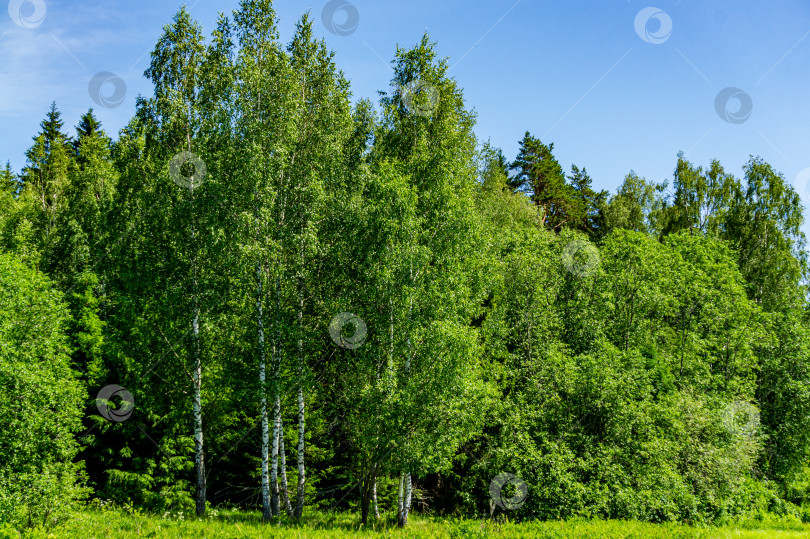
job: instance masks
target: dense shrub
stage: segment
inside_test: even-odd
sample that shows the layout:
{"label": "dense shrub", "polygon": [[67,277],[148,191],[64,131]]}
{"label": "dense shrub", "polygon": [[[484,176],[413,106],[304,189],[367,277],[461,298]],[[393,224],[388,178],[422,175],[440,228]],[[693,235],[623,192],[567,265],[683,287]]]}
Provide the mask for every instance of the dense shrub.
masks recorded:
{"label": "dense shrub", "polygon": [[51,526],[61,520],[84,493],[81,483],[83,464],[73,462],[78,446],[73,434],[81,429],[83,389],[70,366],[65,328],[68,311],[47,279],[7,254],[0,254],[0,375],[0,520],[20,527]]}

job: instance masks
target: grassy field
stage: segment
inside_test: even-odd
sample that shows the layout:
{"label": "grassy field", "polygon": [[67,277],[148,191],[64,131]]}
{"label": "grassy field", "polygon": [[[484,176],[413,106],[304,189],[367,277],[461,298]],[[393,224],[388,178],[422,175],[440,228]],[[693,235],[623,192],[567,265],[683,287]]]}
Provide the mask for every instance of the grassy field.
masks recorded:
{"label": "grassy field", "polygon": [[810,525],[780,520],[739,522],[736,526],[699,528],[675,524],[661,525],[620,521],[580,521],[516,523],[434,518],[413,518],[407,529],[401,530],[389,523],[378,523],[365,527],[361,526],[355,516],[346,514],[310,516],[299,523],[282,522],[265,525],[261,523],[259,514],[233,511],[214,511],[204,520],[177,513],[162,515],[149,515],[123,510],[87,510],[75,515],[71,522],[46,532],[39,530],[22,535],[0,525],[0,539],[35,538],[75,538],[80,539],[103,538],[192,538],[196,539],[311,538],[319,539],[360,537],[425,539],[430,538],[460,539],[465,538],[639,538],[791,538],[810,537]]}

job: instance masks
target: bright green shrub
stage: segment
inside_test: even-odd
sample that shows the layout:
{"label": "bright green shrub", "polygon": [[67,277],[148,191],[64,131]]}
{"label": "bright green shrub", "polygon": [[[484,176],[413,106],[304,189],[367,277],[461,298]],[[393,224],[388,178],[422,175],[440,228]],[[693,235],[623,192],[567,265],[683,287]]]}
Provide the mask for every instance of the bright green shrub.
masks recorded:
{"label": "bright green shrub", "polygon": [[0,254],[0,522],[7,522],[18,528],[40,526],[47,528],[62,520],[77,500],[83,497],[85,491],[81,486],[83,464],[72,462],[79,448],[73,434],[81,429],[83,389],[70,367],[66,334],[67,310],[48,280],[9,255]]}

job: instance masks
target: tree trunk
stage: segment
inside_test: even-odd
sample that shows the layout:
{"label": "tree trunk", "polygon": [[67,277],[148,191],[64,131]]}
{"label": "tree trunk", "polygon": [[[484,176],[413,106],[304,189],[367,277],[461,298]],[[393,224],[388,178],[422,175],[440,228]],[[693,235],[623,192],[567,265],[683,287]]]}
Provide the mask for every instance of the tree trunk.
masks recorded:
{"label": "tree trunk", "polygon": [[201,406],[201,362],[199,346],[199,308],[195,297],[192,318],[192,347],[194,358],[194,376],[193,383],[194,387],[193,404],[195,451],[196,491],[196,516],[204,516],[205,512],[206,490],[206,483],[203,448],[203,430]]}
{"label": "tree trunk", "polygon": [[267,409],[266,384],[266,371],[265,338],[263,324],[262,291],[262,276],[261,265],[257,265],[256,279],[257,283],[257,322],[260,358],[259,371],[261,390],[261,403],[262,425],[261,429],[262,447],[261,453],[262,463],[261,478],[263,514],[263,519],[267,522],[272,516],[270,497],[269,460],[269,421]]}
{"label": "tree trunk", "polygon": [[411,502],[412,488],[411,476],[409,472],[402,472],[400,479],[400,484],[398,496],[398,515],[397,522],[399,527],[405,527],[407,524]]}
{"label": "tree trunk", "polygon": [[275,418],[273,426],[273,434],[270,476],[271,498],[271,510],[273,516],[277,516],[280,510],[279,501],[278,469],[279,451],[279,433],[280,423],[277,416],[280,412],[280,402],[278,396],[274,396],[273,414]]}
{"label": "tree trunk", "polygon": [[379,518],[376,506],[376,481],[377,465],[375,464],[370,470],[367,476],[361,481],[361,518],[363,526],[368,524],[368,518],[371,508],[372,499],[374,503],[375,518]]}
{"label": "tree trunk", "polygon": [[412,477],[410,473],[407,473],[406,478],[406,486],[405,513],[405,524],[407,524],[408,519],[412,501],[412,494],[413,490],[412,485]]}
{"label": "tree trunk", "polygon": [[204,461],[204,448],[202,414],[201,396],[202,368],[201,364],[199,320],[200,316],[196,263],[196,250],[193,201],[192,193],[192,215],[191,232],[192,254],[192,292],[193,296],[192,313],[192,359],[194,364],[193,383],[193,400],[192,404],[194,424],[195,456],[196,486],[195,504],[197,516],[205,516],[206,486],[206,481]]}
{"label": "tree trunk", "polygon": [[283,423],[279,416],[278,420],[281,426],[279,430],[279,451],[280,457],[281,501],[284,505],[285,510],[290,517],[293,518],[293,510],[291,504],[289,493],[286,469],[286,455],[284,441],[284,432]]}
{"label": "tree trunk", "polygon": [[377,488],[377,480],[374,476],[372,484],[372,492],[371,494],[373,507],[373,511],[375,519],[380,520],[380,515],[378,507]]}
{"label": "tree trunk", "polygon": [[[305,460],[305,417],[304,380],[304,367],[303,344],[302,335],[299,333],[298,346],[298,393],[297,397],[298,403],[298,440],[297,453],[298,477],[294,517],[297,519],[301,518],[303,511],[306,479]],[[303,316],[304,300],[300,285],[299,287],[299,303],[298,318],[299,332],[303,330]]]}
{"label": "tree trunk", "polygon": [[279,512],[278,462],[279,452],[280,406],[280,401],[278,380],[280,356],[280,343],[279,310],[279,278],[276,276],[274,293],[276,305],[274,312],[276,330],[274,335],[273,352],[272,385],[273,411],[274,425],[273,423],[272,444],[270,477],[271,495],[271,510],[273,516],[277,516]]}
{"label": "tree trunk", "polygon": [[368,524],[368,518],[370,506],[370,492],[369,479],[367,476],[361,483],[361,522],[364,526]]}

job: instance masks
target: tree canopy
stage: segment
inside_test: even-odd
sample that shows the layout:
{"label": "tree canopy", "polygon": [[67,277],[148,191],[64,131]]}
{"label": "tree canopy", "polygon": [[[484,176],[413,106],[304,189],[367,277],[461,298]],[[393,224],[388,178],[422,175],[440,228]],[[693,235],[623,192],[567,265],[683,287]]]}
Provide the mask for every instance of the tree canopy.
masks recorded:
{"label": "tree canopy", "polygon": [[[209,38],[185,7],[164,27],[145,73],[155,92],[139,98],[132,120],[113,138],[90,109],[69,134],[56,103],[51,105],[18,173],[7,164],[0,172],[0,513],[20,527],[51,526],[86,496],[130,503],[149,510],[192,509],[200,516],[219,503],[261,510],[264,519],[300,518],[308,508],[358,510],[364,523],[385,515],[405,527],[411,511],[553,519],[581,516],[699,523],[762,511],[795,512],[810,499],[810,362],[806,256],[801,199],[781,173],[753,155],[738,178],[714,159],[705,169],[677,154],[672,182],[656,184],[630,171],[615,193],[599,189],[585,168],[572,163],[568,175],[554,154],[555,144],[525,133],[514,161],[474,134],[476,116],[429,35],[393,53],[391,81],[376,103],[352,96],[350,84],[307,14],[295,23],[291,41],[282,44],[271,0],[241,0],[233,14],[221,15]],[[518,486],[509,496],[496,496],[505,480]]]}

